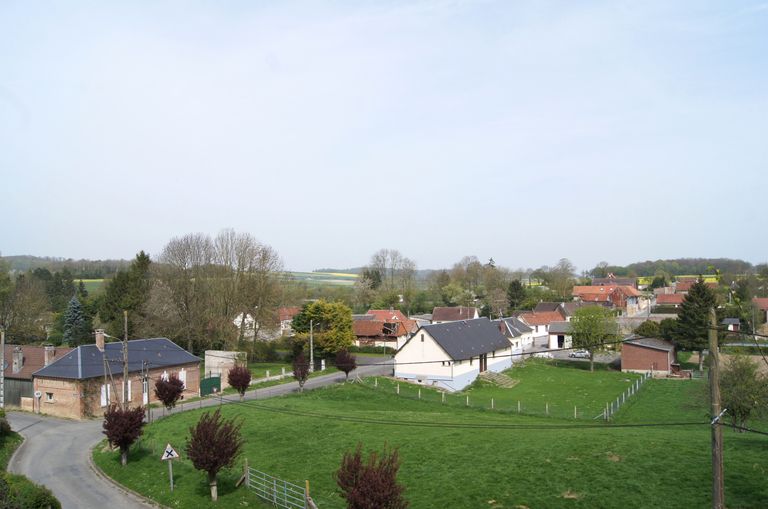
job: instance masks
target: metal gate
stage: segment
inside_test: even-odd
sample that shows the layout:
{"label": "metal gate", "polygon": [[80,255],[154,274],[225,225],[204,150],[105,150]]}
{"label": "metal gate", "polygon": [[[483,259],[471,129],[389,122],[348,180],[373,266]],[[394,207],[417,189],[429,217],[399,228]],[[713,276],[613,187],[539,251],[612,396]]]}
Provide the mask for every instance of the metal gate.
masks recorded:
{"label": "metal gate", "polygon": [[246,486],[257,494],[261,498],[277,507],[285,509],[307,509],[307,495],[304,487],[282,480],[265,473],[246,466],[247,477],[246,480]]}
{"label": "metal gate", "polygon": [[212,376],[204,378],[200,381],[200,395],[205,396],[222,391],[221,390],[221,376]]}

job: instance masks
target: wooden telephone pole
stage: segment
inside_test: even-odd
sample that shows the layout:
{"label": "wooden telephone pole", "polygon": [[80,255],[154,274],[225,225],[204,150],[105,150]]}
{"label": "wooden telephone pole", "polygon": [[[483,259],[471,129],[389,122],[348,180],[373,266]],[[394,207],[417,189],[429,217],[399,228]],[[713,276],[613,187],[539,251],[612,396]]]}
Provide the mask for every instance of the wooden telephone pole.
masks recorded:
{"label": "wooden telephone pole", "polygon": [[710,308],[709,346],[710,364],[709,375],[712,419],[711,426],[712,472],[713,476],[712,495],[712,509],[725,509],[724,498],[723,461],[723,446],[722,427],[718,421],[722,416],[720,400],[719,373],[719,356],[717,322],[715,308]]}
{"label": "wooden telephone pole", "polygon": [[128,367],[128,311],[124,309],[124,330],[123,353],[123,409],[127,410],[129,407],[129,390]]}

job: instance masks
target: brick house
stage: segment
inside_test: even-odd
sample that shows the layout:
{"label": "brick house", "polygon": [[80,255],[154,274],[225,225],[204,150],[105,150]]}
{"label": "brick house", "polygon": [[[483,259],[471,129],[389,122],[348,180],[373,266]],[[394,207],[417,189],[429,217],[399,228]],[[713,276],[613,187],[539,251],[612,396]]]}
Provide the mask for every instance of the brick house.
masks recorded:
{"label": "brick house", "polygon": [[[33,373],[34,392],[41,394],[35,400],[34,411],[66,418],[83,419],[102,414],[111,402],[123,401],[123,342],[104,343],[104,330],[96,330],[96,344],[83,345],[60,357],[49,365]],[[136,406],[157,401],[154,392],[155,382],[175,374],[185,383],[184,397],[199,396],[200,378],[200,358],[196,357],[166,338],[128,340],[128,401]]]}
{"label": "brick house", "polygon": [[675,362],[675,352],[674,345],[667,340],[655,338],[631,338],[626,340],[622,343],[621,360],[621,370],[624,372],[635,372],[644,373],[650,371],[655,375],[660,374],[669,374],[672,370],[672,366]]}
{"label": "brick house", "polygon": [[73,350],[69,348],[49,345],[43,346],[6,344],[4,350],[4,360],[5,364],[4,377],[4,405],[9,406],[21,406],[21,398],[32,398],[34,391],[32,374]]}

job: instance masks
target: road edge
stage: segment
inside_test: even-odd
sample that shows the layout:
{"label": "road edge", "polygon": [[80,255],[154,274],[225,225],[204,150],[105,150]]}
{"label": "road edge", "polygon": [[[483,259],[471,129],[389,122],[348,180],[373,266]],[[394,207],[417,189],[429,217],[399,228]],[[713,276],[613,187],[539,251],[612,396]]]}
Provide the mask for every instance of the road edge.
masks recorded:
{"label": "road edge", "polygon": [[17,430],[16,432],[22,439],[22,441],[10,457],[6,466],[5,470],[6,472],[18,474],[18,472],[10,470],[13,464],[15,459],[19,453],[19,452],[24,446],[27,442],[27,438],[19,432]]}
{"label": "road edge", "polygon": [[110,484],[120,491],[130,496],[132,496],[149,505],[155,507],[162,509],[172,509],[167,506],[161,504],[123,485],[106,474],[93,462],[93,451],[101,442],[98,443],[89,449],[88,458],[88,466],[98,477]]}

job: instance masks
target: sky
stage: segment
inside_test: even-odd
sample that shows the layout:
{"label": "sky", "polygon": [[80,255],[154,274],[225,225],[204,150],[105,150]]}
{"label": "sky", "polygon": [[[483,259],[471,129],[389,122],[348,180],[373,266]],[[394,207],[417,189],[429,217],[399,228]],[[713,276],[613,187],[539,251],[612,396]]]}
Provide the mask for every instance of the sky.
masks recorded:
{"label": "sky", "polygon": [[214,235],[225,227],[249,233],[278,251],[287,270],[361,266],[380,248],[396,249],[423,268],[449,267],[467,254],[511,268],[553,265],[564,256],[584,271],[602,260],[621,265],[648,259],[688,257],[732,257],[758,263],[768,260],[764,218],[768,176],[768,1],[588,2],[524,1],[262,2],[240,1],[33,2],[4,0],[0,10],[0,253],[76,258],[132,258],[140,249],[156,256],[171,238],[198,231]]}

